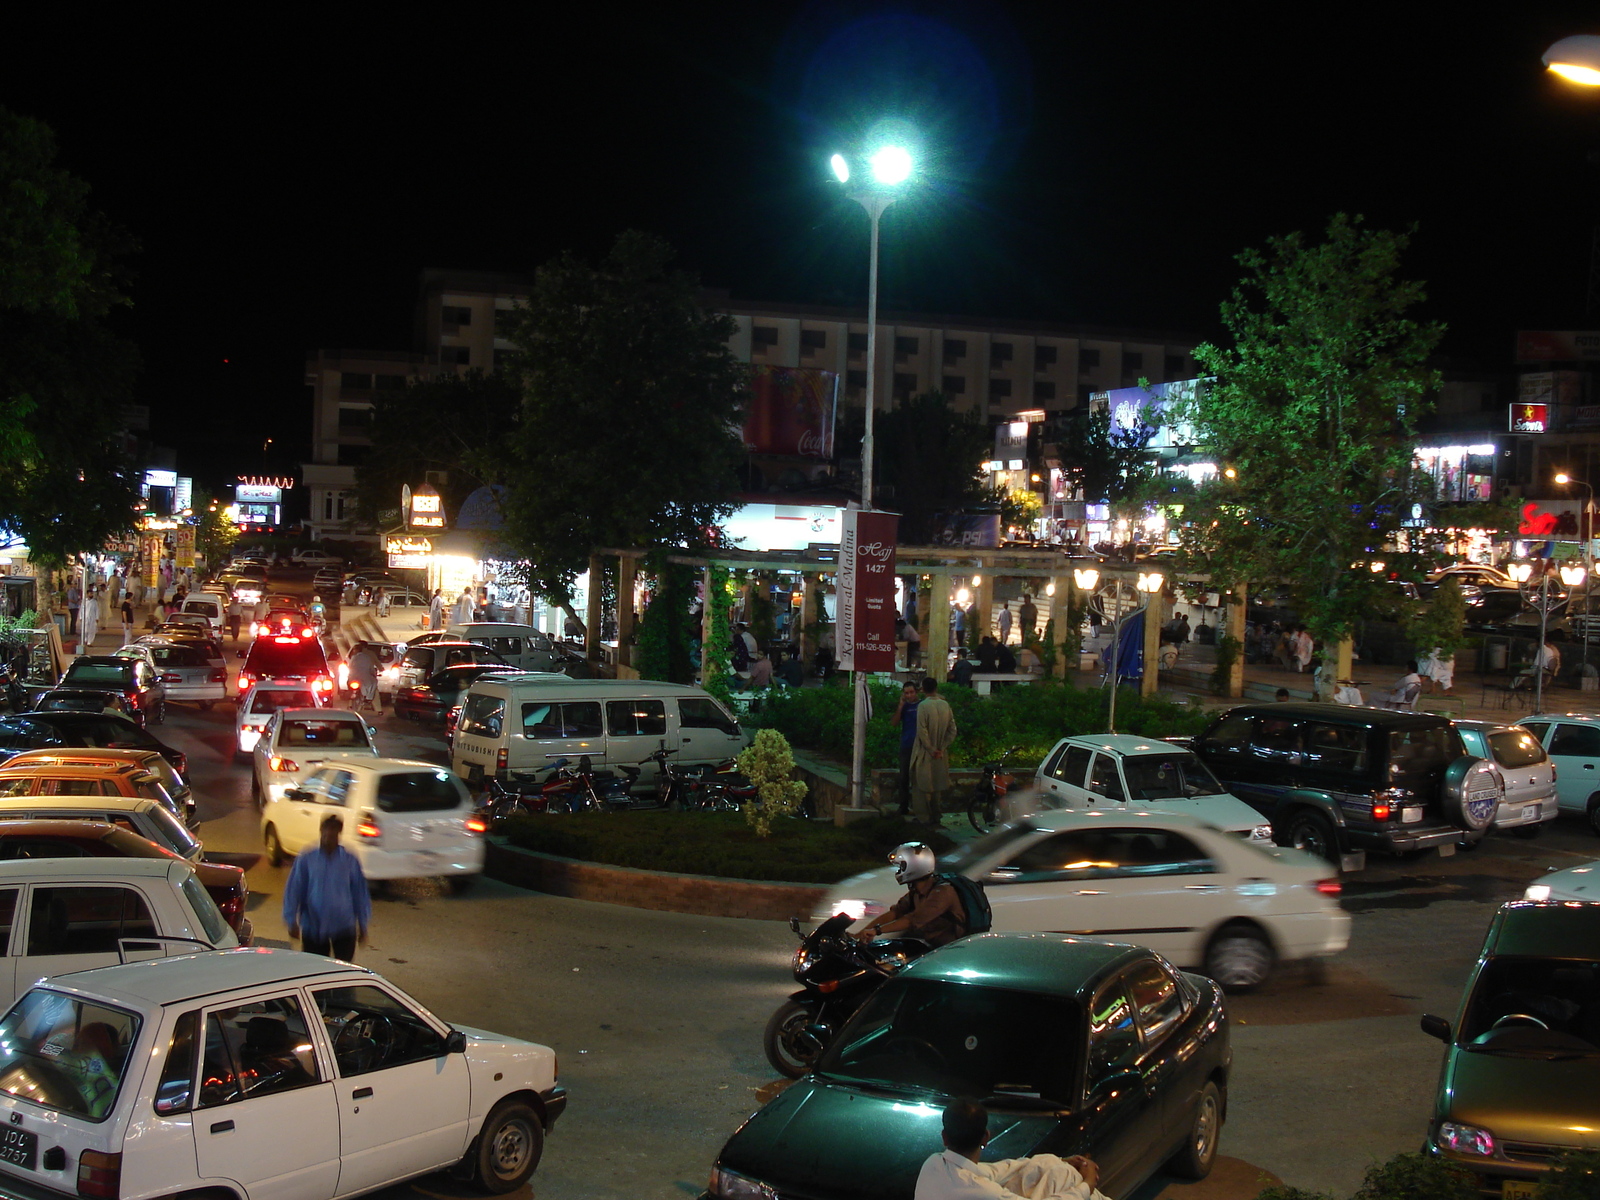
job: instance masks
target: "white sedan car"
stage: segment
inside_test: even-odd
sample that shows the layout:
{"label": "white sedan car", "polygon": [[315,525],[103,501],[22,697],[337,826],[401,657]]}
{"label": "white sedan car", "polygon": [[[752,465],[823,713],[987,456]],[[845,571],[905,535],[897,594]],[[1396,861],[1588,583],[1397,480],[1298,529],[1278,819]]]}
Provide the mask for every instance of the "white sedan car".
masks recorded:
{"label": "white sedan car", "polygon": [[[994,931],[1064,933],[1149,946],[1183,969],[1202,971],[1230,990],[1249,988],[1266,980],[1276,962],[1316,959],[1342,951],[1348,944],[1351,918],[1336,903],[1341,888],[1328,863],[1298,850],[1260,845],[1184,813],[1120,810],[1112,812],[1051,811],[1007,823],[955,850],[939,867],[982,882],[992,907]],[[848,879],[832,888],[812,918],[820,920],[841,912],[861,920],[881,915],[905,892],[887,867]]]}
{"label": "white sedan car", "polygon": [[355,712],[340,709],[308,708],[281,709],[269,716],[253,751],[252,796],[259,806],[282,798],[287,790],[296,786],[324,762],[376,758],[378,751],[375,742],[376,729]]}
{"label": "white sedan car", "polygon": [[1552,872],[1537,879],[1525,889],[1524,899],[1533,901],[1600,902],[1600,862],[1590,862],[1583,865]]}
{"label": "white sedan car", "polygon": [[547,1131],[566,1106],[552,1049],[481,1030],[453,1027],[386,980],[364,968],[300,952],[256,948],[217,951],[75,972],[34,985],[0,1021],[0,1112],[6,1117],[0,1191],[35,1198],[143,1196],[351,1197],[454,1166],[489,1194],[523,1188],[540,1160]]}
{"label": "white sedan car", "polygon": [[258,680],[241,699],[237,709],[235,739],[236,757],[248,756],[253,752],[263,729],[273,713],[286,708],[314,708],[320,706],[319,693],[303,680]]}

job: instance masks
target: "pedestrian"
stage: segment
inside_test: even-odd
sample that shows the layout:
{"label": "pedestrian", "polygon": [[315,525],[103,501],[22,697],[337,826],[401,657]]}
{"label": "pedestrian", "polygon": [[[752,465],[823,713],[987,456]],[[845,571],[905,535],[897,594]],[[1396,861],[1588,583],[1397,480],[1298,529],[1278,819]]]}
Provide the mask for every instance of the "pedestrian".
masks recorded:
{"label": "pedestrian", "polygon": [[1024,593],[1018,612],[1019,624],[1019,640],[1025,645],[1036,636],[1037,628],[1038,610],[1031,593]]}
{"label": "pedestrian", "polygon": [[976,670],[980,673],[995,673],[998,669],[999,645],[991,635],[983,635],[976,652],[977,665]]}
{"label": "pedestrian", "polygon": [[1002,645],[1008,643],[1013,624],[1013,619],[1008,602],[1002,602],[998,617],[998,624],[1000,635],[999,640]]}
{"label": "pedestrian", "polygon": [[907,589],[905,608],[905,620],[914,627],[918,622],[918,594],[915,588]]}
{"label": "pedestrian", "polygon": [[784,656],[780,650],[781,657],[775,673],[780,681],[787,687],[797,689],[802,687],[804,679],[803,665],[797,651]]}
{"label": "pedestrian", "polygon": [[226,611],[230,638],[236,643],[239,639],[243,615],[243,603],[235,596],[230,598]]}
{"label": "pedestrian", "polygon": [[475,602],[470,587],[464,586],[453,607],[452,615],[453,623],[457,625],[464,625],[472,622],[475,606]]}
{"label": "pedestrian", "polygon": [[978,638],[982,636],[988,625],[987,619],[980,621],[980,611],[978,601],[974,598],[967,609],[966,618],[966,625],[969,641],[975,643]]}
{"label": "pedestrian", "polygon": [[381,696],[378,687],[378,682],[381,665],[376,654],[368,643],[362,641],[348,659],[348,675],[359,685],[358,704],[364,703],[380,715],[383,711]]}
{"label": "pedestrian", "polygon": [[1015,652],[1007,644],[1001,643],[997,646],[996,667],[996,672],[1000,674],[1016,674],[1018,662]]}
{"label": "pedestrian", "polygon": [[1100,1173],[1097,1164],[1081,1154],[1064,1158],[1051,1154],[986,1162],[979,1161],[989,1137],[987,1110],[975,1100],[960,1097],[944,1107],[942,1118],[943,1151],[931,1155],[921,1166],[913,1200],[1080,1200],[1106,1200],[1096,1189]]}
{"label": "pedestrian", "polygon": [[938,693],[938,683],[929,676],[922,683],[923,697],[918,705],[916,738],[911,759],[913,782],[915,817],[924,824],[935,827],[941,824],[940,800],[949,786],[948,750],[958,731],[950,705]]}
{"label": "pedestrian", "polygon": [[444,602],[441,589],[437,588],[433,591],[430,601],[428,620],[428,628],[432,630],[442,629],[443,623]]}
{"label": "pedestrian", "polygon": [[123,644],[128,645],[132,643],[135,618],[135,611],[131,596],[124,594],[120,606],[121,621],[123,630]]}
{"label": "pedestrian", "polygon": [[901,697],[891,721],[900,729],[900,770],[898,815],[905,816],[909,814],[911,799],[911,759],[916,740],[917,723],[916,716],[920,700],[920,694],[916,684],[908,682],[903,685]]}
{"label": "pedestrian", "polygon": [[949,681],[965,687],[972,687],[972,677],[976,669],[965,646],[957,649],[957,657],[949,672]]}
{"label": "pedestrian", "polygon": [[772,664],[766,655],[758,654],[751,660],[749,683],[752,690],[765,690],[771,687],[773,675]]}
{"label": "pedestrian", "polygon": [[958,647],[965,645],[965,628],[966,614],[964,609],[958,604],[952,604],[951,609],[951,624],[952,632],[955,643]]}
{"label": "pedestrian", "polygon": [[908,669],[915,669],[920,664],[921,639],[915,625],[911,620],[907,619],[903,624],[902,636],[906,644],[906,665]]}
{"label": "pedestrian", "polygon": [[1314,642],[1308,630],[1302,626],[1296,631],[1294,643],[1294,655],[1297,672],[1304,673],[1309,670],[1310,664],[1314,649]]}
{"label": "pedestrian", "polygon": [[83,595],[82,591],[75,580],[67,589],[66,601],[69,617],[68,635],[73,636],[77,635],[79,617]]}
{"label": "pedestrian", "polygon": [[356,944],[366,944],[371,905],[367,882],[358,859],[339,844],[344,820],[337,814],[330,814],[321,821],[319,850],[297,855],[284,891],[283,917],[291,938],[301,939],[303,951],[352,962]]}
{"label": "pedestrian", "polygon": [[86,592],[80,610],[79,630],[80,634],[80,653],[92,653],[93,643],[99,631],[101,612],[96,588],[91,585]]}

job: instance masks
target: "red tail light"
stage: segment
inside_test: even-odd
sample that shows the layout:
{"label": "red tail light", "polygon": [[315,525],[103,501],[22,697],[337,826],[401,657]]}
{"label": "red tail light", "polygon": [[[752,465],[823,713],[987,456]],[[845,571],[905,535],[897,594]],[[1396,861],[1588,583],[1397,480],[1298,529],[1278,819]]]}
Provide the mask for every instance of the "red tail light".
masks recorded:
{"label": "red tail light", "polygon": [[273,755],[269,760],[269,768],[274,771],[281,772],[291,772],[300,770],[298,764],[293,760]]}
{"label": "red tail light", "polygon": [[237,929],[244,912],[245,904],[245,898],[242,892],[232,893],[219,904],[219,909],[230,927]]}
{"label": "red tail light", "polygon": [[299,639],[291,635],[277,635],[273,637],[274,644],[286,644],[291,645],[298,644]]}
{"label": "red tail light", "polygon": [[322,692],[331,693],[333,689],[333,682],[331,678],[324,676],[319,676],[312,681],[313,690]]}
{"label": "red tail light", "polygon": [[237,681],[238,692],[242,696],[246,693],[256,680],[256,676],[252,673],[245,671],[241,671],[238,676]]}
{"label": "red tail light", "polygon": [[1372,811],[1373,819],[1377,821],[1385,821],[1389,819],[1391,814],[1390,806],[1385,803],[1374,803]]}
{"label": "red tail light", "polygon": [[507,769],[508,763],[508,749],[503,746],[498,749],[497,753],[496,762],[497,772],[503,772]]}
{"label": "red tail light", "polygon": [[1324,895],[1338,897],[1341,893],[1341,881],[1337,878],[1320,879],[1313,885],[1316,891]]}
{"label": "red tail light", "polygon": [[77,1182],[77,1195],[104,1200],[116,1200],[119,1192],[120,1178],[121,1154],[86,1150],[80,1152]]}
{"label": "red tail light", "polygon": [[482,834],[487,832],[488,826],[487,822],[480,817],[476,816],[471,816],[466,819],[464,823],[466,831],[470,834]]}
{"label": "red tail light", "polygon": [[382,830],[374,817],[369,814],[363,816],[359,821],[356,827],[356,832],[359,837],[366,839],[376,839],[381,837]]}
{"label": "red tail light", "polygon": [[309,639],[314,637],[315,635],[314,629],[308,627],[301,629],[301,639]]}
{"label": "red tail light", "polygon": [[215,683],[225,683],[227,677],[225,669],[219,669],[212,670],[209,676],[209,681]]}

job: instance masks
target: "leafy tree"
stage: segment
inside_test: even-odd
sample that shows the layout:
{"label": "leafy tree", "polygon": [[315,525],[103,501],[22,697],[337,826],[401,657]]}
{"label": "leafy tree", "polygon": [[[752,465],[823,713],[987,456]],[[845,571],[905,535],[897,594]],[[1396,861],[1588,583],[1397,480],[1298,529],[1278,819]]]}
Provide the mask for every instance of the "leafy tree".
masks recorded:
{"label": "leafy tree", "polygon": [[[877,501],[882,507],[900,512],[899,541],[908,544],[932,544],[935,515],[981,504],[994,504],[997,498],[984,486],[980,472],[992,445],[989,429],[977,416],[956,410],[942,392],[928,392],[903,401],[898,406],[874,418]],[[846,437],[863,427],[863,415],[857,411],[843,432]]]}
{"label": "leafy tree", "polygon": [[226,516],[225,507],[214,492],[196,487],[193,497],[193,511],[199,519],[196,528],[196,549],[204,556],[207,563],[213,566],[221,562],[238,537],[238,529]]}
{"label": "leafy tree", "polygon": [[645,233],[620,234],[605,260],[593,266],[568,253],[539,270],[528,304],[518,310],[512,335],[520,350],[517,374],[523,389],[520,422],[507,441],[515,466],[509,478],[507,540],[527,562],[529,586],[570,610],[573,583],[595,549],[607,546],[692,546],[705,545],[717,523],[732,511],[738,471],[744,457],[739,418],[748,375],[726,346],[736,327],[731,317],[702,310],[693,278],[671,268],[672,252],[664,242]]}
{"label": "leafy tree", "polygon": [[1464,644],[1466,609],[1464,597],[1455,578],[1446,576],[1435,590],[1429,603],[1412,614],[1406,625],[1406,633],[1419,655],[1429,654],[1437,647],[1442,657],[1448,659]]}
{"label": "leafy tree", "polygon": [[356,467],[358,518],[381,526],[391,509],[397,523],[401,487],[422,485],[429,471],[445,472],[446,482],[440,489],[448,511],[454,511],[471,492],[484,485],[506,482],[512,462],[506,445],[518,421],[522,397],[515,379],[474,369],[462,374],[447,373],[410,382],[405,388],[376,393],[371,429],[372,449],[366,461]]}
{"label": "leafy tree", "polygon": [[1282,581],[1311,633],[1331,643],[1351,634],[1370,612],[1394,607],[1394,589],[1366,565],[1377,558],[1401,578],[1417,578],[1424,558],[1387,551],[1412,505],[1429,499],[1431,482],[1413,461],[1415,423],[1438,377],[1424,363],[1443,331],[1439,324],[1418,322],[1407,315],[1423,298],[1422,286],[1396,277],[1407,236],[1362,228],[1359,217],[1334,216],[1321,242],[1294,233],[1239,256],[1245,280],[1221,309],[1232,345],[1203,345],[1194,354],[1204,374],[1215,378],[1173,415],[1194,421],[1197,438],[1227,471],[1200,486],[1175,486],[1184,507],[1183,546],[1210,569],[1215,583]]}
{"label": "leafy tree", "polygon": [[757,731],[751,745],[738,755],[737,766],[755,788],[757,794],[743,806],[746,818],[758,837],[765,838],[770,834],[772,820],[777,816],[793,813],[807,796],[808,784],[793,779],[795,764],[787,738],[776,729],[764,728]]}
{"label": "leafy tree", "polygon": [[667,562],[665,554],[659,552],[646,559],[646,568],[656,576],[657,584],[654,594],[639,621],[635,663],[641,678],[676,683],[690,683],[694,676],[691,653],[692,634],[690,609],[694,596],[695,571],[691,566]]}
{"label": "leafy tree", "polygon": [[1085,500],[1096,503],[1125,501],[1137,495],[1152,477],[1152,467],[1146,448],[1157,429],[1143,420],[1132,426],[1114,425],[1111,412],[1105,409],[1090,411],[1080,408],[1059,419],[1057,442],[1063,472]]}

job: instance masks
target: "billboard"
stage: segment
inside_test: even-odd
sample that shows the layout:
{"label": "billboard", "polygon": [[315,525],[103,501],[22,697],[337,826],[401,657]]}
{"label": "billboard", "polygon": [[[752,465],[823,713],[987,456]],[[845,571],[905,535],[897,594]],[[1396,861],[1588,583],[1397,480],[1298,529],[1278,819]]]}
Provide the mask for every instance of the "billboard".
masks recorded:
{"label": "billboard", "polygon": [[238,503],[280,504],[282,500],[282,488],[275,486],[239,483],[235,487],[235,498]]}
{"label": "billboard", "polygon": [[1001,520],[999,511],[990,513],[975,512],[935,513],[930,523],[930,543],[935,546],[992,548],[1000,546]]}
{"label": "billboard", "polygon": [[1149,388],[1131,387],[1090,394],[1091,404],[1104,403],[1109,410],[1114,429],[1124,433],[1134,431],[1140,424],[1153,426],[1155,431],[1145,448],[1153,450],[1193,445],[1196,439],[1191,423],[1174,423],[1167,413],[1171,407],[1194,400],[1199,380],[1193,379],[1153,385]]}
{"label": "billboard", "polygon": [[760,366],[752,368],[743,432],[744,447],[752,454],[786,455],[825,459],[832,457],[838,386],[838,373],[815,369]]}
{"label": "billboard", "polygon": [[893,671],[895,664],[895,551],[898,529],[898,515],[873,510],[847,509],[843,514],[837,594],[839,668],[848,671]]}
{"label": "billboard", "polygon": [[1600,331],[1517,331],[1516,362],[1600,361]]}
{"label": "billboard", "polygon": [[175,551],[174,555],[176,568],[180,570],[195,568],[195,539],[196,531],[194,525],[182,524],[174,532]]}

